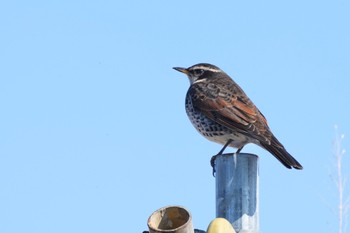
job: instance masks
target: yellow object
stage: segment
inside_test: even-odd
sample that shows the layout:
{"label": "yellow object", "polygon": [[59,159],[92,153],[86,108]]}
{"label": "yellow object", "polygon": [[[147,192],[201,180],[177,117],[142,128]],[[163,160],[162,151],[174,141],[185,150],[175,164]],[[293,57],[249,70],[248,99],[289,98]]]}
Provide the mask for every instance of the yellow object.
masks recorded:
{"label": "yellow object", "polygon": [[207,231],[207,233],[236,233],[232,226],[230,222],[224,218],[215,218],[209,225]]}

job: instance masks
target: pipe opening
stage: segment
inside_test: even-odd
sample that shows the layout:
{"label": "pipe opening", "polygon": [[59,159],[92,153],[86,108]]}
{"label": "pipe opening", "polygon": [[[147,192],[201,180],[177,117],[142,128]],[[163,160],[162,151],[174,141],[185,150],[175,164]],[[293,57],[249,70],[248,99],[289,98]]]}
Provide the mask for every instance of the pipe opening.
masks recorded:
{"label": "pipe opening", "polygon": [[159,209],[152,214],[149,218],[148,222],[148,226],[151,232],[153,231],[156,232],[173,232],[177,230],[178,228],[182,228],[190,222],[191,222],[191,216],[189,212],[185,209],[181,207],[177,206],[170,206],[168,207],[164,207]]}

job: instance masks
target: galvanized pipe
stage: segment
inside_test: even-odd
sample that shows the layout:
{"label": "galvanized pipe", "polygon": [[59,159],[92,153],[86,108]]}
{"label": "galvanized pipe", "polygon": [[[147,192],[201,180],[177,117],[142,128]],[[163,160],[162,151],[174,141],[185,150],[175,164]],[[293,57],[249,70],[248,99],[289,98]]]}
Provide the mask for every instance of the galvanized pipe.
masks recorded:
{"label": "galvanized pipe", "polygon": [[232,225],[236,232],[243,233],[259,233],[259,191],[258,168],[258,155],[243,153],[234,154],[226,154],[218,155],[215,160],[216,180],[216,217],[222,217],[228,220]]}
{"label": "galvanized pipe", "polygon": [[149,217],[148,222],[149,233],[194,233],[191,214],[184,208],[180,206],[167,206],[157,210]]}

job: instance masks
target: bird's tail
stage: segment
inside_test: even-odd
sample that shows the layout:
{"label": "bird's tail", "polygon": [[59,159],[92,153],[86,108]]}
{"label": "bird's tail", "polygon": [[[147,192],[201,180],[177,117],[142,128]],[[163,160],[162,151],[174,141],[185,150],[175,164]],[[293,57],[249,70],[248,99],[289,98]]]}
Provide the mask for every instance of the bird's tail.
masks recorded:
{"label": "bird's tail", "polygon": [[271,153],[273,155],[286,167],[290,169],[293,168],[300,170],[303,169],[302,165],[292,156],[288,153],[282,144],[272,135],[271,142],[270,144],[262,144],[261,146]]}

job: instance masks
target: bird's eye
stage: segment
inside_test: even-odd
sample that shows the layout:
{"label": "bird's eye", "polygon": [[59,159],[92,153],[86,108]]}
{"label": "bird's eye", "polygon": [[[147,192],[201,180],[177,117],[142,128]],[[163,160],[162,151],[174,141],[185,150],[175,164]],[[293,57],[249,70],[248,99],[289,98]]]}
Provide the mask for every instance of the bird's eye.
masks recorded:
{"label": "bird's eye", "polygon": [[204,72],[204,70],[200,69],[196,69],[195,71],[194,69],[194,74],[197,76],[201,76]]}

